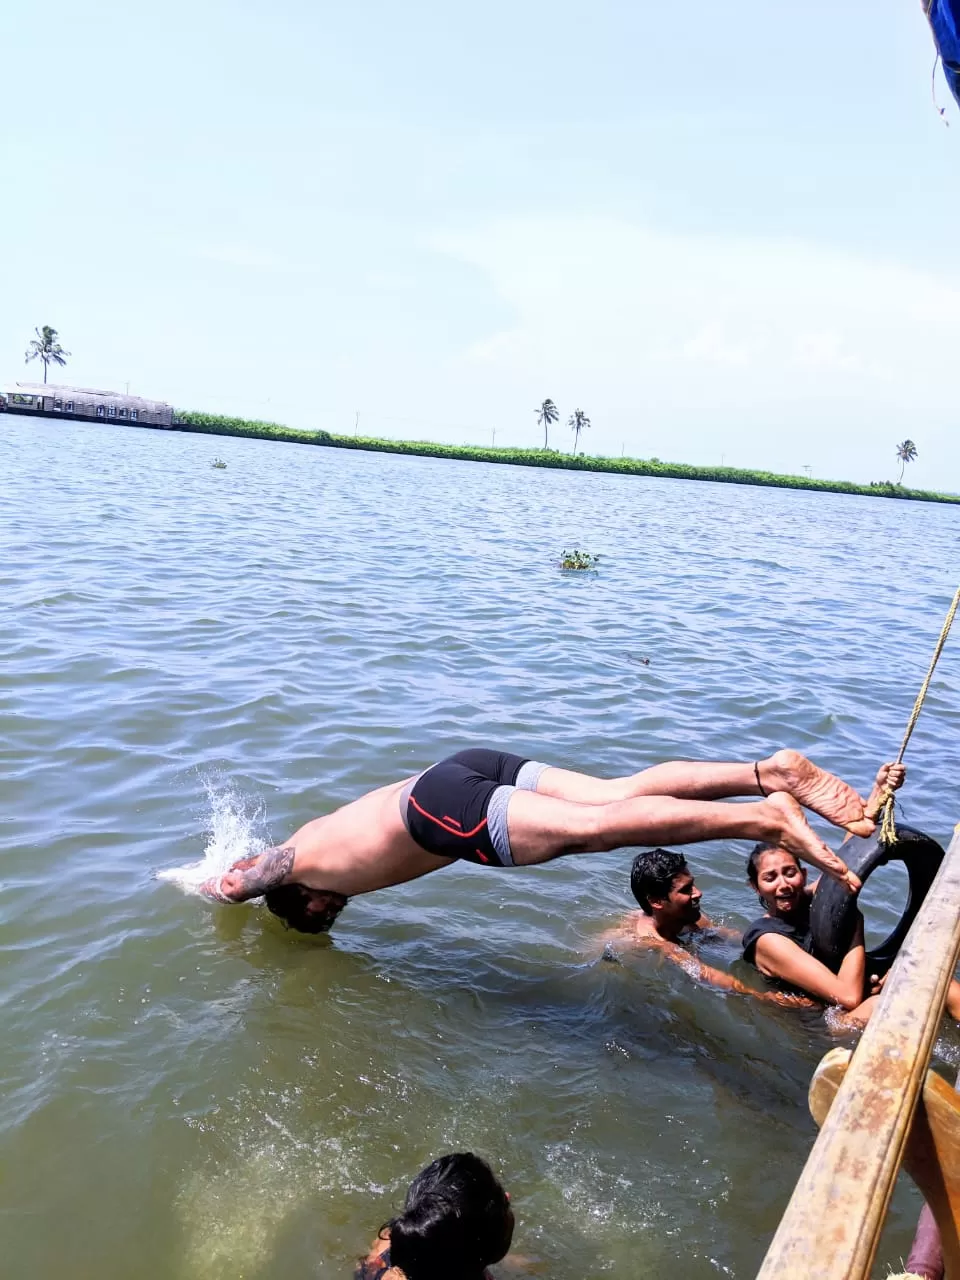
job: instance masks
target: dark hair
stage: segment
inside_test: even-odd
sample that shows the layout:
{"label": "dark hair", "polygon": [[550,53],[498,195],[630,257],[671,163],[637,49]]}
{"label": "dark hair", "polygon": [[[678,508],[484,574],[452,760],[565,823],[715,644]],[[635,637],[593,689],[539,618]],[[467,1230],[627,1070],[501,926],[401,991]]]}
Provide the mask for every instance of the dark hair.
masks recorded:
{"label": "dark hair", "polygon": [[[748,878],[754,889],[759,890],[759,881],[758,874],[760,858],[767,852],[789,852],[776,846],[764,843],[757,843],[749,855],[746,867]],[[796,860],[799,866],[799,860],[796,855],[790,854]]]}
{"label": "dark hair", "polygon": [[638,854],[633,861],[631,872],[631,891],[645,914],[652,915],[650,896],[664,899],[669,893],[674,879],[688,868],[684,855],[666,849],[656,848]]}
{"label": "dark hair", "polygon": [[309,934],[325,933],[329,930],[349,900],[342,894],[325,890],[316,890],[298,883],[277,886],[267,891],[264,897],[265,904],[272,913],[284,922],[287,927]]}
{"label": "dark hair", "polygon": [[418,1174],[408,1189],[403,1212],[382,1227],[381,1234],[389,1230],[391,1265],[401,1269],[409,1280],[466,1280],[481,1276],[487,1266],[501,1260],[510,1248],[514,1222],[505,1191],[487,1163],[471,1152],[443,1155]]}

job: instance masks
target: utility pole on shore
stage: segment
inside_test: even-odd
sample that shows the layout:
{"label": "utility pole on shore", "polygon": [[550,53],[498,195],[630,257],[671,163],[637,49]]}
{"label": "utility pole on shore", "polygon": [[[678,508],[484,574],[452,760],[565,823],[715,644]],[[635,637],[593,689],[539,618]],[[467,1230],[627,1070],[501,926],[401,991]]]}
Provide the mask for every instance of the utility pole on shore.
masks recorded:
{"label": "utility pole on shore", "polygon": [[355,438],[358,433],[359,411],[356,411],[355,416]]}
{"label": "utility pole on shore", "polygon": [[492,430],[492,447],[495,447],[496,428],[494,427]]}

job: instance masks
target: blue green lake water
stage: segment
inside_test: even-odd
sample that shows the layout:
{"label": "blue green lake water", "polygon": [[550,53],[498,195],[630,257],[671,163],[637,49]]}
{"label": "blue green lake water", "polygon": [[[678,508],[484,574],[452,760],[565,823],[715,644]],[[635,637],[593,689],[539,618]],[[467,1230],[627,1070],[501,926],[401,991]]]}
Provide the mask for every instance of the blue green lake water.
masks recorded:
{"label": "blue green lake water", "polygon": [[[500,1170],[518,1211],[515,1247],[554,1280],[601,1276],[753,1276],[815,1134],[804,1100],[813,1065],[836,1040],[822,1020],[704,989],[646,956],[613,966],[596,960],[595,937],[630,906],[627,851],[512,872],[460,867],[351,903],[330,939],[298,938],[256,907],[219,909],[156,878],[159,872],[205,856],[226,858],[465,745],[493,743],[562,765],[614,776],[670,757],[748,758],[792,744],[862,787],[895,751],[957,579],[960,512],[956,508],[787,491],[493,466],[13,418],[0,419],[0,1039],[0,1164],[4,1275],[95,1280],[269,1280],[345,1276],[420,1166],[447,1149],[476,1149]],[[960,815],[960,647],[948,648],[910,749],[903,816],[944,842]],[[695,847],[689,855],[712,916],[743,926],[757,911],[743,880],[743,845]],[[919,1199],[907,1185],[898,1190],[880,1257],[895,1264],[908,1247]],[[903,887],[877,877],[867,902],[871,929],[894,921]],[[602,556],[597,575],[559,574],[558,553],[576,544]],[[945,1027],[937,1052],[943,1067],[957,1062],[957,1032]],[[716,964],[736,963],[736,950],[716,943],[707,953]]]}

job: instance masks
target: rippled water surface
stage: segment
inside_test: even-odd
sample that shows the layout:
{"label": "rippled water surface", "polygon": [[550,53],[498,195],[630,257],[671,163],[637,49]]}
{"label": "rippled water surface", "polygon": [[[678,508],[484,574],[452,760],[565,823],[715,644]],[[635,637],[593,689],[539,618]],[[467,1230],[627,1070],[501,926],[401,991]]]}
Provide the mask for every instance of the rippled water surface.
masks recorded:
{"label": "rippled water surface", "polygon": [[[556,1280],[602,1275],[752,1277],[814,1136],[804,1097],[812,1066],[834,1041],[822,1020],[703,989],[643,956],[613,966],[596,959],[596,936],[630,906],[627,851],[507,873],[459,867],[351,903],[330,939],[298,938],[257,907],[217,908],[156,878],[159,871],[282,838],[306,819],[465,745],[487,743],[611,776],[671,757],[748,758],[791,743],[865,788],[879,761],[894,754],[957,578],[958,510],[849,497],[436,461],[13,418],[0,419],[0,952],[0,1159],[4,1276],[158,1280],[345,1276],[420,1166],[444,1150],[475,1148],[500,1169],[518,1210],[515,1249]],[[960,644],[947,652],[908,754],[905,817],[945,842],[960,813]],[[710,913],[740,927],[758,913],[741,877],[745,847],[715,843],[690,854]],[[907,1251],[918,1199],[899,1190],[881,1256],[886,1264]],[[598,575],[561,575],[556,556],[575,542],[602,556]],[[873,927],[895,919],[899,885],[871,881]],[[956,1059],[956,1032],[944,1030],[940,1059]],[[710,959],[737,964],[733,949],[714,944]]]}

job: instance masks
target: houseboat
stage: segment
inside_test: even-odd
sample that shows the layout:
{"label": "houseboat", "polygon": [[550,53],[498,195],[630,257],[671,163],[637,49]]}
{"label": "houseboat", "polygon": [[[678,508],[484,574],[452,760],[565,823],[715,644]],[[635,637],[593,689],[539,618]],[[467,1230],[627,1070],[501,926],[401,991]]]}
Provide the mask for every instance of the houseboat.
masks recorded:
{"label": "houseboat", "polygon": [[10,383],[0,386],[0,411],[54,418],[109,421],[119,423],[164,428],[173,427],[174,412],[172,406],[166,403],[121,393],[48,384]]}

